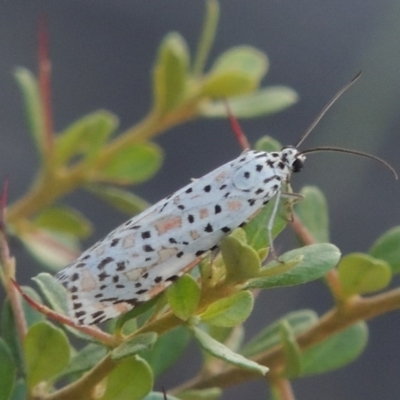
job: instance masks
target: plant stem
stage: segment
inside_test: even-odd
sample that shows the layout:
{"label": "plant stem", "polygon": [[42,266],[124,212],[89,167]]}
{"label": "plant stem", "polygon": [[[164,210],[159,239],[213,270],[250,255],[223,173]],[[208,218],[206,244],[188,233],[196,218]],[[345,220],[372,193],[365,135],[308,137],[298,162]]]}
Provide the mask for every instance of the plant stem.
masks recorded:
{"label": "plant stem", "polygon": [[[368,298],[356,297],[352,299],[341,308],[335,308],[326,313],[319,321],[316,325],[296,338],[298,345],[301,350],[305,350],[339,332],[358,322],[368,320],[391,311],[400,309],[400,289],[395,289],[385,293]],[[175,393],[183,390],[196,389],[204,389],[214,387],[219,387],[221,388],[231,386],[260,378],[259,374],[241,369],[230,367],[221,373],[206,377],[197,377],[179,387],[174,389]],[[279,345],[266,352],[258,355],[253,360],[270,368],[271,373],[277,374],[284,368],[284,355],[282,347]]]}

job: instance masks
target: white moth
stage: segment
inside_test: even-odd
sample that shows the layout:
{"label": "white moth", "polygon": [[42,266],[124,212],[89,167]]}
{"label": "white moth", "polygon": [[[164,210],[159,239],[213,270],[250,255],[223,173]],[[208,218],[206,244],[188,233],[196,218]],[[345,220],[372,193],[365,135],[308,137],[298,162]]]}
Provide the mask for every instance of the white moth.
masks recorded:
{"label": "white moth", "polygon": [[[301,171],[306,153],[323,150],[352,152],[364,156],[369,156],[363,153],[335,148],[320,148],[301,152],[295,147],[284,147],[280,152],[268,152],[247,150],[237,158],[189,184],[172,195],[167,197],[145,211],[117,228],[106,237],[84,252],[71,264],[58,273],[56,277],[68,289],[71,317],[79,324],[96,324],[117,316],[139,304],[149,300],[198,263],[207,252],[216,248],[223,237],[236,228],[242,226],[248,221],[269,201],[276,196],[275,213],[280,197],[282,184],[290,181],[291,173]],[[334,101],[356,80],[358,76],[336,95],[302,138],[300,144]],[[273,217],[267,227],[271,233]],[[386,165],[385,161],[375,158]]]}

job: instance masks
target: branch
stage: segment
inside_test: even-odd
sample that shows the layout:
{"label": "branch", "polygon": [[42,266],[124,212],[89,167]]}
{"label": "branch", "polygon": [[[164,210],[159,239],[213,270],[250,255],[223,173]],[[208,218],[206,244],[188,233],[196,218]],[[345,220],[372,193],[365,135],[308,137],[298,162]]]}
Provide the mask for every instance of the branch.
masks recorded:
{"label": "branch", "polygon": [[[342,308],[335,308],[325,314],[315,326],[297,337],[297,341],[299,348],[303,351],[358,322],[371,319],[375,317],[400,308],[400,289],[395,289],[385,293],[368,298],[356,297],[352,299]],[[216,387],[221,388],[231,386],[260,378],[258,374],[241,369],[231,367],[219,374],[207,377],[197,377],[178,388],[174,389],[175,393],[179,391],[193,389],[202,389]],[[266,352],[261,354],[254,358],[254,361],[269,367],[272,373],[276,374],[283,369],[285,359],[282,347],[279,345]]]}

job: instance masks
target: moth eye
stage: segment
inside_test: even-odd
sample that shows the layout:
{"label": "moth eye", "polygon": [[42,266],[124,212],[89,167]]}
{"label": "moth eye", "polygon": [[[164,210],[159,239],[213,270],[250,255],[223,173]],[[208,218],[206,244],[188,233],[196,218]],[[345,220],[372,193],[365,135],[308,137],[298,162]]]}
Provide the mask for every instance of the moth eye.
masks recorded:
{"label": "moth eye", "polygon": [[297,158],[297,160],[296,158],[292,164],[292,168],[291,166],[292,171],[296,173],[301,171],[304,165],[302,160]]}

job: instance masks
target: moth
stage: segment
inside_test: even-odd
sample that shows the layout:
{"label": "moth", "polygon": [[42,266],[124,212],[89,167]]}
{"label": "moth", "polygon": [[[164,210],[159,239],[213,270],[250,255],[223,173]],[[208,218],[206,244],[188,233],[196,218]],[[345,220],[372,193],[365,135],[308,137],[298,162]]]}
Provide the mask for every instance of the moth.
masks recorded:
{"label": "moth", "polygon": [[291,174],[301,171],[308,152],[331,151],[346,152],[374,159],[384,164],[397,176],[393,168],[381,159],[361,152],[333,147],[320,147],[300,152],[298,148],[327,110],[348,87],[356,81],[359,75],[338,92],[302,137],[296,146],[288,146],[277,152],[246,150],[238,157],[189,184],[118,227],[107,236],[82,253],[78,258],[55,276],[68,290],[71,318],[80,324],[90,325],[100,323],[117,316],[152,298],[193,267],[210,251],[216,249],[222,238],[236,228],[245,225],[268,201],[275,200],[272,216],[268,228],[271,247],[273,222],[282,193],[283,184],[290,182]]}

